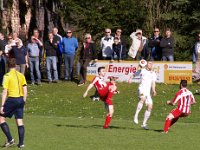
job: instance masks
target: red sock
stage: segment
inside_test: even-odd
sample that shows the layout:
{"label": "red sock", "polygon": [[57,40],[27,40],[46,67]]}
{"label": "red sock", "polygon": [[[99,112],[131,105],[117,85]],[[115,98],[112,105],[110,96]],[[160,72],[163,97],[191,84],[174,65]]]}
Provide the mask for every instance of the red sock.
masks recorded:
{"label": "red sock", "polygon": [[104,123],[104,128],[108,128],[109,125],[111,121],[112,117],[108,114],[106,117],[105,124]]}
{"label": "red sock", "polygon": [[164,132],[168,132],[171,122],[171,120],[167,119],[166,119],[164,127]]}

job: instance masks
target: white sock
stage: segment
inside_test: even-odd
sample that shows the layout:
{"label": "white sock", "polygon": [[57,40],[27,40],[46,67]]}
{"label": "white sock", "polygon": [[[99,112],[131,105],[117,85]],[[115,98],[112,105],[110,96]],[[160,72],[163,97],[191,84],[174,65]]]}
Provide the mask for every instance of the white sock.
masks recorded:
{"label": "white sock", "polygon": [[151,114],[151,111],[146,110],[144,114],[143,126],[146,126],[146,124]]}
{"label": "white sock", "polygon": [[139,102],[137,106],[136,112],[134,118],[137,118],[138,119],[139,112],[140,112],[143,106],[143,103],[141,102]]}

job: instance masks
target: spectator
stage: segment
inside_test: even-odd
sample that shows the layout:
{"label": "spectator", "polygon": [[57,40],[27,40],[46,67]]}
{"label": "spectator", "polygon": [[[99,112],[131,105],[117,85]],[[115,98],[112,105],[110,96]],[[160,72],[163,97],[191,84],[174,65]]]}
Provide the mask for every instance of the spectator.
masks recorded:
{"label": "spectator", "polygon": [[39,40],[35,40],[35,42],[38,46],[40,50],[40,55],[39,55],[41,59],[43,55],[43,41],[41,37],[40,36],[39,30],[38,29],[34,29],[33,32],[33,36],[37,39]]}
{"label": "spectator", "polygon": [[40,50],[37,43],[39,43],[41,47],[42,46],[43,46],[41,41],[33,36],[31,36],[31,41],[32,42],[28,43],[27,47],[28,49],[30,69],[31,80],[31,84],[34,85],[35,83],[34,70],[34,68],[37,76],[37,84],[40,85],[41,83],[41,76],[39,68],[39,58]]}
{"label": "spectator", "polygon": [[174,61],[174,52],[175,42],[173,36],[172,38],[172,33],[170,29],[168,27],[165,32],[165,37],[163,37],[160,43],[160,47],[162,48],[162,60],[165,61]]}
{"label": "spectator", "polygon": [[161,34],[160,36],[160,32],[159,28],[155,27],[154,30],[153,36],[149,39],[149,46],[151,49],[150,56],[150,60],[153,60],[151,61],[155,60],[160,61],[162,57],[162,50],[160,46],[160,42],[162,38]]}
{"label": "spectator", "polygon": [[97,61],[97,57],[96,46],[94,42],[93,40],[92,42],[92,38],[90,34],[86,34],[85,36],[85,40],[81,49],[80,55],[80,59],[79,61],[81,66],[80,71],[80,81],[78,85],[79,86],[84,85],[86,81],[87,67],[91,61],[97,62],[95,61]]}
{"label": "spectator", "polygon": [[193,51],[193,63],[195,63],[195,67],[194,71],[197,73],[200,73],[200,32],[198,35],[198,38],[196,42],[195,43]]}
{"label": "spectator", "polygon": [[115,37],[114,40],[114,42],[112,46],[113,52],[112,56],[112,60],[115,59],[117,59],[119,61],[124,60],[126,57],[126,47],[125,49],[124,45],[122,45],[118,37]]}
{"label": "spectator", "polygon": [[141,29],[137,29],[135,33],[134,31],[130,36],[132,40],[132,44],[129,50],[128,55],[133,58],[133,59],[138,60],[142,59],[142,51],[143,51],[145,47],[147,42],[147,38],[143,36],[142,35],[142,31]]}
{"label": "spectator", "polygon": [[114,41],[114,37],[112,36],[111,35],[111,29],[107,28],[106,30],[105,28],[105,36],[101,38],[101,43],[100,43],[102,54],[102,59],[105,60],[111,60],[113,52],[112,45]]}
{"label": "spectator", "polygon": [[124,50],[126,53],[125,52],[126,56],[123,58],[126,59],[127,55],[126,41],[124,37],[122,35],[122,29],[118,28],[117,29],[115,33],[114,38],[116,37],[120,40],[119,41],[122,45],[124,49]]}
{"label": "spectator", "polygon": [[5,54],[8,58],[9,56],[10,58],[9,53],[12,48],[12,46],[15,46],[15,43],[13,43],[12,35],[8,35],[7,39],[8,39],[7,43],[5,47]]}
{"label": "spectator", "polygon": [[27,50],[23,45],[21,40],[17,38],[18,39],[15,39],[16,46],[12,46],[12,48],[9,53],[10,58],[11,57],[14,57],[16,60],[16,65],[17,63],[16,67],[17,71],[21,72],[24,75],[26,67],[28,68],[29,67],[28,62]]}
{"label": "spectator", "polygon": [[[46,55],[46,62],[47,72],[48,82],[50,83],[54,82],[57,83],[58,81],[57,65],[56,63],[57,61],[57,52],[56,54],[58,46],[58,45],[57,41],[53,38],[53,34],[51,31],[48,35],[48,39],[45,43],[44,47]],[[53,67],[53,79],[52,81],[51,69],[51,64]]]}
{"label": "spectator", "polygon": [[6,72],[6,57],[5,53],[6,39],[5,41],[3,33],[0,32],[0,85],[1,85],[3,80],[3,76]]}
{"label": "spectator", "polygon": [[65,75],[64,79],[67,80],[72,80],[73,78],[73,72],[72,74],[73,68],[74,60],[76,52],[76,51],[78,48],[78,40],[74,37],[72,35],[72,30],[68,29],[67,32],[66,38],[65,36],[62,41],[63,49],[64,57],[65,71]]}
{"label": "spectator", "polygon": [[5,68],[4,70],[5,62],[3,58],[3,51],[1,46],[0,48],[0,87],[2,85],[3,77],[5,73]]}
{"label": "spectator", "polygon": [[13,40],[12,43],[13,46],[18,44],[15,43],[19,42],[20,45],[23,46],[23,42],[22,41],[18,36],[19,35],[15,32],[13,32],[12,35]]}
{"label": "spectator", "polygon": [[61,79],[62,63],[63,63],[62,58],[62,43],[61,45],[62,40],[62,36],[58,34],[58,28],[56,27],[54,27],[52,32],[53,32],[54,37],[58,44],[57,55],[58,60],[57,63],[58,77],[58,79]]}
{"label": "spectator", "polygon": [[4,37],[4,34],[0,32],[0,46],[4,52],[5,48],[5,47],[7,43]]}

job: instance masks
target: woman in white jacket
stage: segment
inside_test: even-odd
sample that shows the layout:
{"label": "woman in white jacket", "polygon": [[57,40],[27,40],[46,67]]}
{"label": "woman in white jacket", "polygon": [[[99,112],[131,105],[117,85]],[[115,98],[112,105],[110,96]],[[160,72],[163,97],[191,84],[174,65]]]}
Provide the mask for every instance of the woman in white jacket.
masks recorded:
{"label": "woman in white jacket", "polygon": [[137,29],[135,33],[134,31],[130,36],[132,40],[132,44],[129,50],[128,55],[134,59],[136,60],[140,60],[141,58],[141,53],[143,49],[145,44],[146,44],[147,40],[147,38],[143,36],[142,35],[142,31],[141,29]]}

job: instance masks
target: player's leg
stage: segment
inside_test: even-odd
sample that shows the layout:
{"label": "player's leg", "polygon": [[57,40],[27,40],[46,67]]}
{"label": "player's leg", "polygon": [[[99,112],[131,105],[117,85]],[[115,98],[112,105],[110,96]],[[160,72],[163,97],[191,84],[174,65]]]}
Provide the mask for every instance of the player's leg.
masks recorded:
{"label": "player's leg", "polygon": [[107,109],[108,113],[106,117],[105,122],[103,127],[106,129],[108,128],[111,121],[112,117],[114,113],[114,106],[112,105],[105,104]]}
{"label": "player's leg", "polygon": [[167,133],[168,133],[169,128],[171,124],[171,120],[175,118],[174,117],[172,113],[169,113],[169,114],[166,119],[164,127],[164,132]]}
{"label": "player's leg", "polygon": [[16,110],[14,116],[15,114],[16,124],[18,128],[18,132],[19,142],[18,146],[19,148],[24,147],[24,136],[25,130],[23,121],[24,107],[24,103],[25,105],[23,98],[18,100],[19,104],[20,104]]}
{"label": "player's leg", "polygon": [[25,130],[23,122],[23,119],[16,119],[16,123],[18,128],[18,132],[19,142],[18,147],[24,147],[24,136]]}
{"label": "player's leg", "polygon": [[144,129],[148,130],[147,126],[147,122],[151,114],[151,113],[153,106],[153,102],[150,94],[145,97],[147,97],[145,102],[147,106],[147,108],[144,114],[144,118],[142,126]]}
{"label": "player's leg", "polygon": [[178,121],[179,117],[175,118],[172,119],[169,127],[170,127],[175,123]]}
{"label": "player's leg", "polygon": [[153,105],[151,104],[147,104],[147,109],[144,114],[144,118],[142,126],[144,129],[148,130],[147,126],[147,122],[151,114],[152,109]]}
{"label": "player's leg", "polygon": [[8,124],[7,125],[5,117],[1,116],[0,117],[0,125],[3,132],[7,138],[7,141],[4,146],[7,147],[8,147],[14,144],[14,141],[10,132],[10,130]]}
{"label": "player's leg", "polygon": [[169,129],[169,127],[173,125],[177,120],[178,122],[178,118],[181,116],[182,112],[181,112],[177,109],[175,109],[171,111],[167,117],[165,123],[164,128],[164,132],[167,133]]}
{"label": "player's leg", "polygon": [[139,101],[137,105],[136,111],[134,117],[133,121],[134,119],[134,123],[138,124],[138,117],[139,113],[141,110],[145,101],[146,97],[140,94],[139,95]]}

